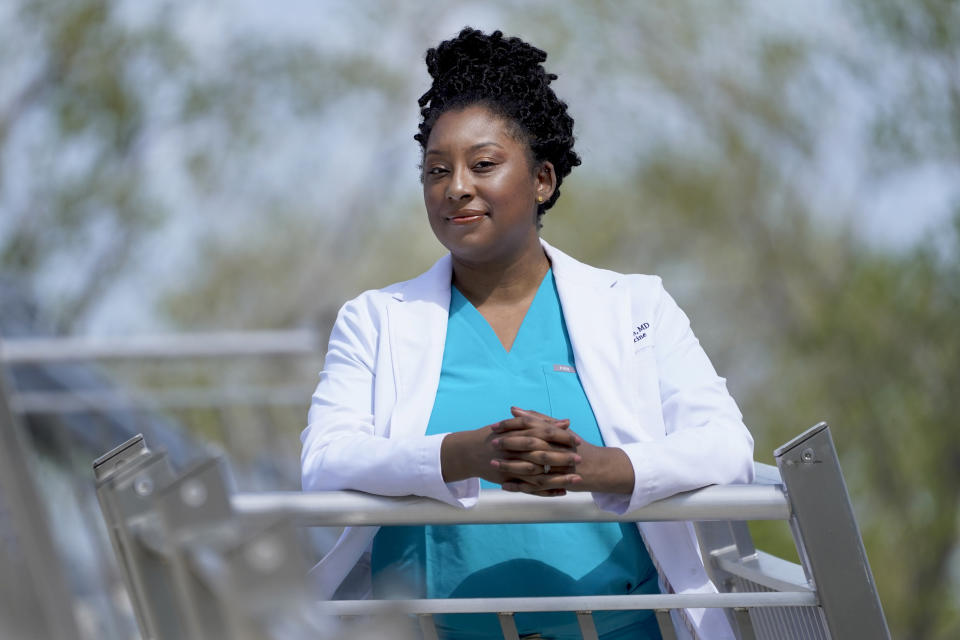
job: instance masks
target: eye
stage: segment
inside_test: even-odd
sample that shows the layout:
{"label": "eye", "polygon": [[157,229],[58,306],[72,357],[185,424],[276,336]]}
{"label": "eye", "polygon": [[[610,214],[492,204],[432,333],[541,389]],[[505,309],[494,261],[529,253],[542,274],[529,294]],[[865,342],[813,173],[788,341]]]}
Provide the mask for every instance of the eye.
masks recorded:
{"label": "eye", "polygon": [[496,164],[495,162],[487,160],[482,160],[475,163],[474,166],[474,170],[487,170],[495,166]]}
{"label": "eye", "polygon": [[432,176],[437,176],[447,172],[445,168],[437,166],[428,169],[426,173]]}

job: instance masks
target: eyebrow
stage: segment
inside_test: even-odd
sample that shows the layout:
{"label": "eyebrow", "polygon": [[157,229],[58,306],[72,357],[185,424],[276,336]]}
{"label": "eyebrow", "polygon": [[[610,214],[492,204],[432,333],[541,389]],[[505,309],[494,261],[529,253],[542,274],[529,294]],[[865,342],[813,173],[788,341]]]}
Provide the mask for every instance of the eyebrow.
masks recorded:
{"label": "eyebrow", "polygon": [[[498,143],[493,141],[485,141],[473,145],[468,148],[469,152],[475,151],[481,148],[488,146],[494,146],[503,149],[504,147]],[[441,154],[442,152],[438,150],[434,149],[426,151],[425,156]]]}

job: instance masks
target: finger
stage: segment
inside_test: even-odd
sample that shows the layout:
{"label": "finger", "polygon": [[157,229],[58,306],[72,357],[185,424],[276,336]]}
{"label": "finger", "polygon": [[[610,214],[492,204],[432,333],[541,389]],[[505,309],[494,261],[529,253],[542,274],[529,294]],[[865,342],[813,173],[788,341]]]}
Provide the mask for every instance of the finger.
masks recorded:
{"label": "finger", "polygon": [[534,485],[543,490],[569,489],[582,482],[582,477],[576,474],[567,474],[563,475],[545,474],[547,475],[531,476],[525,479],[528,484]]}
{"label": "finger", "polygon": [[548,465],[554,469],[566,467],[573,467],[582,462],[582,458],[577,452],[561,451],[546,451],[540,450],[521,454],[520,453],[519,458],[544,466]]}
{"label": "finger", "polygon": [[518,481],[509,481],[502,484],[503,490],[513,492],[521,492],[544,497],[557,497],[566,495],[566,489],[543,489],[529,483]]}
{"label": "finger", "polygon": [[573,488],[583,480],[579,475],[572,474],[563,476],[530,476],[518,478],[510,478],[501,485],[506,489],[504,490],[528,493],[534,493],[556,491],[565,491]]}
{"label": "finger", "polygon": [[511,411],[517,416],[489,426],[494,433],[504,433],[512,431],[534,430],[539,432],[531,435],[539,435],[542,430],[543,439],[572,447],[581,445],[583,441],[579,436],[570,430],[570,421],[566,419],[559,420],[536,412],[524,410],[512,407]]}
{"label": "finger", "polygon": [[542,433],[535,434],[543,439],[554,443],[573,448],[577,447],[583,444],[583,440],[571,429],[569,420],[565,420],[546,426],[542,429]]}
{"label": "finger", "polygon": [[504,481],[508,482],[517,483],[519,490],[526,492],[557,489],[570,489],[582,482],[582,477],[575,473],[562,475],[544,474],[528,476],[509,477]]}
{"label": "finger", "polygon": [[[576,453],[575,449],[582,443],[573,432],[554,428],[546,429],[529,429],[510,431],[500,434],[495,434],[491,444],[496,448],[500,447],[505,438],[513,438],[511,446],[518,447],[522,450],[549,450],[562,451],[570,453]],[[534,440],[522,440],[524,439],[536,439]]]}
{"label": "finger", "polygon": [[570,425],[570,420],[565,418],[561,419],[530,410],[521,409],[517,407],[511,407],[511,413],[517,418],[525,421],[532,426],[539,425],[564,429],[568,429]]}
{"label": "finger", "polygon": [[535,426],[519,427],[512,425],[498,433],[494,432],[494,436],[519,437],[532,437],[564,447],[573,448],[583,443],[578,436],[571,430],[553,425],[540,424]]}
{"label": "finger", "polygon": [[519,452],[505,451],[503,456],[499,459],[512,461],[519,460],[530,462],[540,466],[548,465],[555,470],[559,468],[573,467],[583,461],[582,457],[575,452],[566,451],[562,452],[537,450],[538,451],[523,451]]}
{"label": "finger", "polygon": [[491,430],[497,433],[515,430],[519,430],[533,428],[545,428],[550,427],[562,429],[568,429],[571,422],[567,419],[557,420],[545,416],[537,415],[520,414],[512,418],[508,418],[496,423],[490,425]]}
{"label": "finger", "polygon": [[501,432],[519,429],[527,428],[527,425],[523,418],[514,417],[505,419],[493,424],[489,425],[492,431],[497,432]]}
{"label": "finger", "polygon": [[544,472],[544,466],[527,461],[515,460],[502,460],[494,459],[489,463],[494,467],[506,474],[513,476],[525,476],[542,475]]}
{"label": "finger", "polygon": [[553,475],[576,474],[576,468],[572,466],[560,467],[554,467],[552,465],[547,473]]}
{"label": "finger", "polygon": [[547,449],[554,446],[542,439],[530,436],[509,436],[495,439],[491,443],[494,448],[504,451],[525,452]]}
{"label": "finger", "polygon": [[[541,465],[536,465],[538,472],[530,474],[509,472],[513,475],[526,477],[532,475],[564,475],[577,474],[576,466],[549,466],[549,469]],[[491,466],[500,469],[506,474],[507,473],[507,467],[502,467],[503,463],[508,463],[512,461],[522,460],[519,458],[505,458],[503,459],[491,461]]]}
{"label": "finger", "polygon": [[494,448],[504,451],[518,451],[522,452],[545,451],[558,452],[568,454],[574,453],[572,444],[568,445],[547,441],[540,437],[529,435],[518,435],[516,436],[508,436],[495,439],[491,442]]}
{"label": "finger", "polygon": [[560,419],[532,410],[523,409],[518,407],[512,406],[510,409],[511,413],[516,417],[526,417],[538,419],[550,422],[561,422],[565,419]]}
{"label": "finger", "polygon": [[546,441],[568,447],[574,447],[578,445],[578,438],[576,434],[569,429],[569,421],[565,420],[563,426],[556,424],[548,425],[538,430],[535,435]]}

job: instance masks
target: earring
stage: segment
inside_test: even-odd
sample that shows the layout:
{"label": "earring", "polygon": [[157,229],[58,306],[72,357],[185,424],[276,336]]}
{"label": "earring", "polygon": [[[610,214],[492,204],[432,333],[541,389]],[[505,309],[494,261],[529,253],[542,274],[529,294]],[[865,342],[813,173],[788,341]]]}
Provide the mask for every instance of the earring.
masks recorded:
{"label": "earring", "polygon": [[542,195],[538,195],[536,199],[537,203],[542,204],[544,201],[544,199]]}

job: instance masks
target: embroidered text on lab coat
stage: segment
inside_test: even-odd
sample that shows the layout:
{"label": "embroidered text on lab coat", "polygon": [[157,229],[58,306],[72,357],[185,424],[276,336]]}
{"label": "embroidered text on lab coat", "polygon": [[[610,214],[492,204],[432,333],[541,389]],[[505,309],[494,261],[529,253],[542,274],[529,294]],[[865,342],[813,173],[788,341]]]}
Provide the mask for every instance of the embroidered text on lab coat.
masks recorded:
{"label": "embroidered text on lab coat", "polygon": [[648,322],[644,322],[633,330],[633,339],[634,343],[641,341],[647,337],[646,331],[649,329],[650,325]]}

